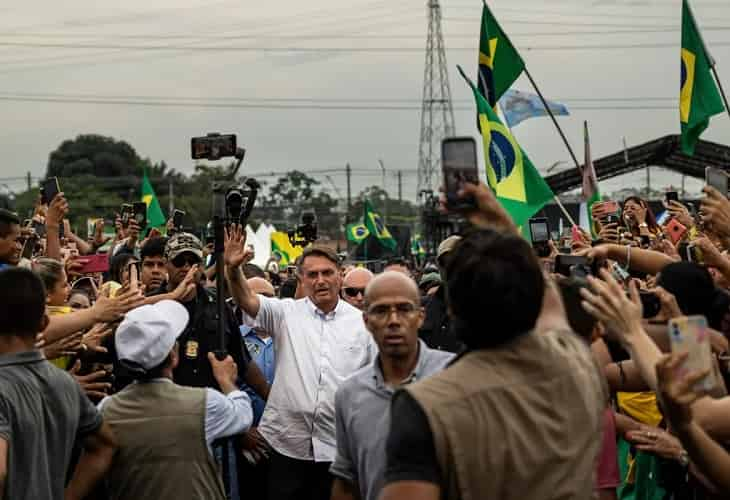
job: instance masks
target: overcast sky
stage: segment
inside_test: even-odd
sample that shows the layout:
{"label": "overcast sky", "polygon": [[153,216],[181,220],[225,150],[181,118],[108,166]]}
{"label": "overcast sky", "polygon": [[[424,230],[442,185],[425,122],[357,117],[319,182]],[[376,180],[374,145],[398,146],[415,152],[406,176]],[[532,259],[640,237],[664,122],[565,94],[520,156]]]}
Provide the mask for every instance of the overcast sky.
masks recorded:
{"label": "overcast sky", "polygon": [[[3,154],[0,182],[17,191],[23,187],[25,172],[43,177],[49,153],[62,141],[82,133],[99,133],[128,141],[140,154],[189,174],[194,167],[189,157],[189,137],[212,131],[236,133],[248,153],[244,168],[251,173],[335,170],[328,174],[344,196],[345,188],[344,164],[352,164],[354,195],[367,185],[382,184],[378,158],[386,164],[388,192],[397,196],[394,172],[402,169],[404,196],[415,197],[426,25],[426,0],[273,0],[128,0],[122,3],[97,0],[25,0],[0,9],[0,148]],[[490,4],[547,97],[566,103],[573,115],[559,120],[582,159],[582,121],[589,120],[594,158],[619,151],[623,135],[631,146],[678,131],[678,97],[681,0],[549,0],[492,0]],[[473,100],[455,69],[457,63],[475,74],[481,0],[442,0],[443,26],[458,135],[474,135]],[[726,0],[693,0],[694,9],[720,73],[730,89],[730,3]],[[540,170],[569,158],[548,118],[532,120],[515,127],[515,136]],[[730,117],[717,116],[703,138],[727,144],[730,133]],[[643,183],[643,173],[604,183],[602,191]],[[382,48],[387,50],[365,52],[283,51],[290,48]],[[658,184],[679,183],[675,176],[659,176]],[[228,47],[224,50],[184,50],[188,47]],[[513,87],[530,91],[524,76]],[[151,50],[162,45],[180,50]],[[366,109],[322,109],[335,106]],[[196,102],[207,107],[179,105]],[[67,102],[81,99],[95,103]],[[324,174],[315,175],[326,184]]]}

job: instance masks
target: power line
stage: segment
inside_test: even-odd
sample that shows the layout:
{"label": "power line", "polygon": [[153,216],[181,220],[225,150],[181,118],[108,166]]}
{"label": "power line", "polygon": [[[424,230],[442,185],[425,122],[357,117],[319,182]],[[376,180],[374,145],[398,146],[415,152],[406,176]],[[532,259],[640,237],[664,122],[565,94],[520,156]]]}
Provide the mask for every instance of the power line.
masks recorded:
{"label": "power line", "polygon": [[[149,107],[178,107],[222,109],[253,109],[293,111],[298,110],[330,110],[353,111],[421,111],[421,106],[394,105],[388,106],[364,105],[360,106],[350,105],[322,105],[318,104],[296,105],[287,105],[244,103],[197,102],[137,100],[121,99],[76,99],[70,98],[6,96],[0,95],[0,101],[13,102],[55,103],[70,104],[117,105]],[[655,110],[676,109],[676,106],[617,105],[615,106],[572,106],[572,110],[611,110],[615,111],[626,110]],[[473,107],[455,107],[454,110],[473,110]]]}
{"label": "power line", "polygon": [[[101,50],[107,49],[137,51],[178,51],[182,50],[193,52],[199,51],[206,52],[267,52],[290,53],[319,53],[323,52],[344,53],[411,53],[424,51],[419,47],[282,47],[240,46],[206,46],[188,47],[167,45],[78,44],[58,43],[0,42],[0,46],[11,46],[35,48],[60,48],[64,49]],[[613,50],[631,48],[655,48],[676,47],[677,43],[634,43],[636,44],[578,45],[526,46],[521,50],[538,51],[565,50]],[[449,51],[474,51],[475,47],[449,47]],[[714,47],[719,46],[729,46],[730,42],[722,41],[714,41],[709,44]]]}

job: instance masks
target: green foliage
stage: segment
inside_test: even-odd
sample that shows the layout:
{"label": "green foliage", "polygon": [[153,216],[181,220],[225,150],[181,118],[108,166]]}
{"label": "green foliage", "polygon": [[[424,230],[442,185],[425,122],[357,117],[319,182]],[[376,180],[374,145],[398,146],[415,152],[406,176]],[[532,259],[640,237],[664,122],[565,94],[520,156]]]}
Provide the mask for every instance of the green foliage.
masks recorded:
{"label": "green foliage", "polygon": [[[134,148],[126,142],[99,135],[80,135],[74,139],[65,141],[48,156],[47,176],[57,176],[71,207],[70,218],[74,228],[85,228],[87,218],[103,217],[111,220],[123,204],[139,201],[143,169],[147,169],[148,175],[164,213],[168,216],[170,183],[173,187],[175,207],[186,212],[185,225],[196,233],[201,233],[210,219],[212,208],[212,191],[213,183],[230,177],[234,163],[197,165],[192,175],[188,176],[169,168],[165,162],[154,163],[149,159],[141,159]],[[282,230],[290,229],[300,223],[302,212],[313,211],[318,219],[320,235],[339,238],[344,230],[345,214],[337,211],[338,201],[323,189],[319,181],[298,169],[282,175],[273,185],[262,187],[250,222],[255,226],[264,221]],[[353,202],[353,208],[349,215],[350,222],[362,216],[363,209],[362,200],[368,198],[381,213],[388,212],[388,220],[399,223],[415,220],[418,211],[413,204],[390,199],[380,187],[374,186],[363,191]],[[23,218],[30,215],[38,198],[38,188],[15,195],[15,208]]]}

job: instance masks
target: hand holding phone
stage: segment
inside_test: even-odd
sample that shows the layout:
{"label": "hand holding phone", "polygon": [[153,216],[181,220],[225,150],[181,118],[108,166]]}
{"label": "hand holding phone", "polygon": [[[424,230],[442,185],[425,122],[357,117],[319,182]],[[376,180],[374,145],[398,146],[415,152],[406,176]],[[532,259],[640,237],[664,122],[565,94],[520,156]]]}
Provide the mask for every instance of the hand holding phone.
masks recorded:
{"label": "hand holding phone", "polygon": [[539,257],[544,258],[550,256],[551,250],[549,242],[550,242],[550,234],[548,222],[547,218],[534,218],[529,220],[529,226],[533,247],[538,256]]}
{"label": "hand holding phone", "polygon": [[476,208],[476,202],[472,199],[466,199],[459,197],[459,193],[462,189],[465,183],[478,184],[478,168],[476,142],[472,137],[454,137],[443,139],[442,144],[442,166],[446,199],[446,208],[455,211],[464,211]]}
{"label": "hand holding phone", "polygon": [[60,188],[57,177],[51,177],[42,182],[41,188],[41,203],[47,205],[51,203],[56,195],[60,192]]}
{"label": "hand holding phone", "polygon": [[706,167],[705,176],[706,184],[718,190],[723,196],[727,197],[728,193],[728,176],[725,171],[711,167]]}
{"label": "hand holding phone", "polygon": [[705,317],[701,316],[684,316],[669,320],[668,330],[673,353],[687,353],[687,358],[678,368],[677,376],[683,378],[690,372],[709,370],[708,375],[696,384],[695,390],[702,391],[711,391],[715,386],[715,379],[712,371],[713,365],[709,331]]}

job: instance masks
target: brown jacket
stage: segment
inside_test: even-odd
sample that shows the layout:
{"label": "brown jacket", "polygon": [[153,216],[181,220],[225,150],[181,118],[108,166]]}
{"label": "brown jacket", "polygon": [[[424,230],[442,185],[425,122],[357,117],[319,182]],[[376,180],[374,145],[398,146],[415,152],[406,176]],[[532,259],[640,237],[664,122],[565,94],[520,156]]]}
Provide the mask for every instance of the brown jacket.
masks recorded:
{"label": "brown jacket", "polygon": [[109,488],[112,500],[168,500],[191,499],[224,500],[225,496],[220,473],[207,447],[204,426],[206,402],[206,390],[202,388],[189,388],[170,383],[153,382],[130,385],[106,401],[102,410],[104,421],[109,423],[119,443],[119,448],[109,473]]}
{"label": "brown jacket", "polygon": [[502,347],[471,352],[443,372],[407,388],[426,413],[433,435],[435,448],[442,475],[442,492],[445,498],[469,500],[581,500],[591,498],[594,481],[595,462],[601,442],[602,420],[606,391],[599,372],[585,343],[569,331],[542,334],[527,334]]}

